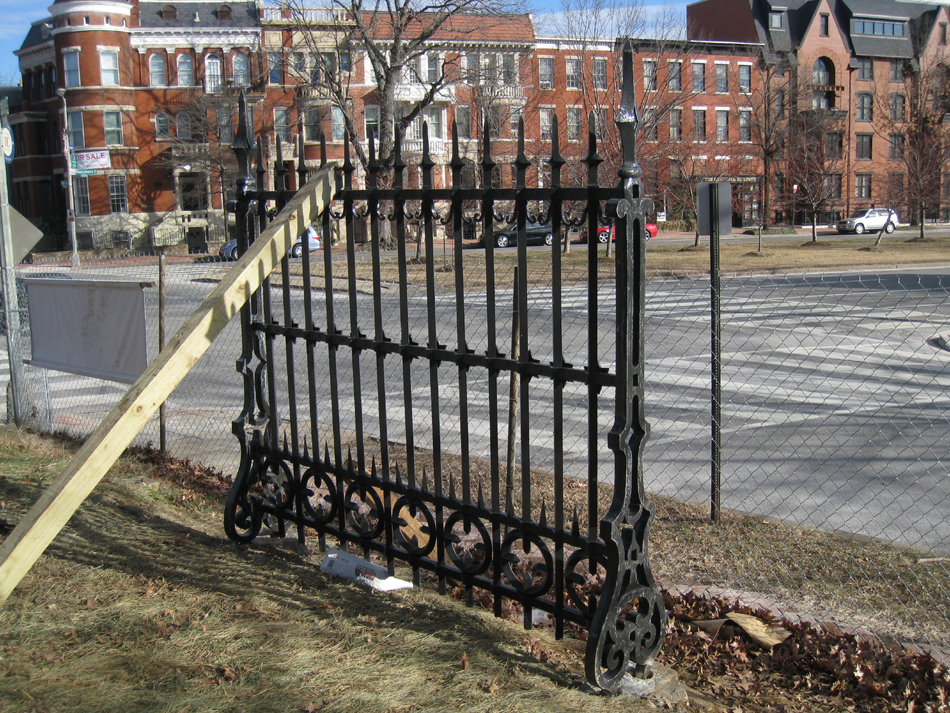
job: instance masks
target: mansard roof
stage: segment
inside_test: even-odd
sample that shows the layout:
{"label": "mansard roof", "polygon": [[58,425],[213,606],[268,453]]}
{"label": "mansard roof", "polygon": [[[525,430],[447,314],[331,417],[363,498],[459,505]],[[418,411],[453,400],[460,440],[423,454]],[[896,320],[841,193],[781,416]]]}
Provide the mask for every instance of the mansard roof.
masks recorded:
{"label": "mansard roof", "polygon": [[[256,2],[219,0],[210,1],[178,0],[139,1],[139,27],[152,29],[169,28],[205,30],[214,29],[259,27],[260,23]],[[168,15],[162,11],[171,6],[177,11],[174,19],[164,19]],[[218,12],[220,8],[227,6],[232,10],[229,18]]]}
{"label": "mansard roof", "polygon": [[[532,43],[535,38],[533,23],[529,14],[511,14],[497,15],[460,13],[446,18],[432,36],[431,41],[435,42],[464,44],[468,42],[482,44],[523,44]],[[378,12],[374,18],[372,13],[364,13],[364,23],[373,25],[373,37],[382,41],[392,36],[392,25],[385,12]],[[431,16],[427,13],[422,13],[417,20],[411,22],[405,33],[405,37],[410,37],[427,27]]]}

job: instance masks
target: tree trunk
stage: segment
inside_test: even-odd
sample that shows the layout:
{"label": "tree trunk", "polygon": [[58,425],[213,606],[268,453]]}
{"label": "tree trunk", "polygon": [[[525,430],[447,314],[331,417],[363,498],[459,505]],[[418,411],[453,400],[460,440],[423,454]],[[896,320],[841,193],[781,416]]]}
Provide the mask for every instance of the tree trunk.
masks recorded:
{"label": "tree trunk", "polygon": [[922,241],[925,237],[925,232],[924,209],[922,202],[919,208],[919,237]]}
{"label": "tree trunk", "polygon": [[812,215],[811,225],[812,237],[812,243],[817,242],[817,212],[813,210]]}

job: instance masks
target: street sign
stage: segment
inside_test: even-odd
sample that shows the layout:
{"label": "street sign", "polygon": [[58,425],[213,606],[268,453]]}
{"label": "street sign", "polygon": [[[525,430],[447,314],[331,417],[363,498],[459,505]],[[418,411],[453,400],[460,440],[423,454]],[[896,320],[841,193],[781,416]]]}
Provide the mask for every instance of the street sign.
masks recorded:
{"label": "street sign", "polygon": [[12,163],[14,152],[14,142],[12,133],[8,127],[3,127],[0,133],[0,144],[6,163]]}
{"label": "street sign", "polygon": [[76,169],[72,171],[74,176],[85,176],[98,175],[98,171],[91,169]]}

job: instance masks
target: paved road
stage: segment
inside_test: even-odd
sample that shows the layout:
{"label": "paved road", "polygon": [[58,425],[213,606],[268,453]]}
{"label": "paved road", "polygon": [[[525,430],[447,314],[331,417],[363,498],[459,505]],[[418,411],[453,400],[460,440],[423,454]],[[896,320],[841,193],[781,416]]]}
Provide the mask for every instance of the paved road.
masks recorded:
{"label": "paved road", "polygon": [[[723,289],[723,507],[766,515],[805,525],[860,534],[937,550],[950,550],[950,457],[941,445],[950,441],[949,355],[926,342],[950,323],[950,268],[778,279],[769,277],[727,280]],[[644,457],[648,490],[701,503],[709,501],[709,285],[701,280],[650,282],[647,306],[647,416],[653,431]],[[387,439],[404,442],[410,422],[416,446],[429,447],[437,424],[445,450],[460,451],[461,416],[456,405],[460,391],[468,391],[470,450],[476,456],[490,456],[489,379],[473,369],[464,381],[446,367],[441,370],[438,413],[433,415],[428,368],[414,364],[405,374],[399,361],[389,358],[382,378],[371,353],[354,362],[347,353],[340,361],[340,419],[345,428],[355,426],[354,367],[359,366],[362,415],[367,429],[379,429],[379,392],[386,394]],[[233,470],[237,452],[229,422],[240,410],[239,380],[233,369],[240,337],[234,324],[169,401],[170,429],[180,454]],[[83,426],[113,403],[121,389],[80,377],[49,374],[54,425]],[[586,388],[568,388],[565,393],[566,425],[563,443],[568,473],[584,475],[587,459]],[[210,285],[193,281],[200,269],[190,266],[174,273],[168,286],[170,333],[202,299]],[[576,289],[564,290],[564,341],[567,360],[582,364],[585,355],[586,293]],[[540,289],[531,295],[530,327],[532,356],[549,361],[553,336],[549,293]],[[532,464],[551,467],[555,447],[550,417],[533,420],[528,439]],[[468,347],[481,352],[488,346],[484,294],[466,298]],[[310,419],[305,377],[309,370],[305,346],[292,345],[297,412],[305,426]],[[439,341],[452,346],[458,342],[454,297],[444,295],[435,304]],[[612,288],[602,288],[601,363],[611,369]],[[425,295],[413,294],[407,312],[414,340],[426,343]],[[511,294],[498,293],[498,344],[508,351]],[[384,293],[383,329],[394,339],[400,335],[395,289]],[[373,334],[374,316],[369,296],[361,295],[356,306],[362,331]],[[550,415],[553,393],[543,388],[533,391],[530,412]],[[604,433],[612,423],[611,392],[600,394],[599,427]],[[318,422],[328,422],[329,385],[318,377]],[[275,346],[279,393],[285,391],[287,354],[280,341]],[[613,473],[604,437],[598,440],[599,471],[605,480]],[[348,328],[344,296],[336,296],[337,322]],[[325,297],[318,293],[311,298],[315,315],[325,315]],[[318,374],[329,361],[325,347],[314,351]],[[302,323],[302,294],[295,291],[291,310]],[[399,395],[406,378],[413,398],[410,412]],[[507,403],[507,378],[498,381],[502,407]],[[285,415],[290,407],[284,399],[278,409]],[[7,378],[4,353],[0,380]],[[145,438],[158,440],[153,427]],[[499,430],[504,440],[504,415]]]}

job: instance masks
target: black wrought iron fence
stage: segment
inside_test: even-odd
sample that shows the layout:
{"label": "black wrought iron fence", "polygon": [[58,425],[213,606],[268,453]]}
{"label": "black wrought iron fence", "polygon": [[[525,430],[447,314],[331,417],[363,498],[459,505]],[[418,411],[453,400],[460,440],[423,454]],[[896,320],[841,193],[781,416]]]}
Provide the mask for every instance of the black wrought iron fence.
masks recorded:
{"label": "black wrought iron fence", "polygon": [[[472,187],[456,137],[452,139],[451,185],[436,189],[427,133],[423,133],[419,188],[410,188],[398,133],[392,162],[380,163],[371,136],[364,188],[358,188],[348,139],[332,204],[315,218],[324,236],[322,259],[287,259],[242,312],[244,407],[233,428],[241,446],[241,462],[226,508],[226,530],[233,540],[251,540],[264,531],[305,541],[309,531],[382,557],[393,572],[398,561],[409,566],[416,583],[429,576],[443,592],[457,586],[472,600],[475,590],[487,592],[498,615],[507,599],[523,608],[525,626],[549,616],[558,635],[573,625],[589,631],[585,666],[590,683],[612,689],[629,669],[642,674],[654,660],[665,633],[665,609],[650,570],[646,547],[653,513],[642,489],[642,450],[648,431],[643,415],[644,217],[653,207],[644,194],[633,141],[637,122],[630,53],[624,55],[625,84],[616,122],[624,145],[618,187],[601,187],[596,136],[590,132],[586,187],[564,186],[556,126],[549,157],[550,185],[536,187],[520,127],[511,188],[491,187],[496,164],[486,122],[479,163],[480,187]],[[236,148],[240,167],[235,203],[240,251],[245,249],[291,195],[283,166],[275,167],[275,190],[265,190],[264,156],[258,148],[255,178],[249,167],[254,144],[242,112]],[[616,221],[616,258],[605,262],[594,239],[587,243],[581,275],[566,281],[561,245],[569,230],[585,224],[594,236],[603,213]],[[546,224],[547,278],[537,283],[528,276],[528,223]],[[514,223],[515,259],[496,250],[493,229],[497,220]],[[373,269],[361,275],[355,256],[362,233],[369,234]],[[425,248],[421,263],[410,257],[407,241],[418,229]],[[482,247],[467,251],[463,238],[474,226]],[[440,230],[448,241],[442,258],[435,247]],[[395,239],[391,255],[381,245],[388,235]],[[341,223],[339,246],[329,239]],[[392,271],[392,290],[382,276]]]}

